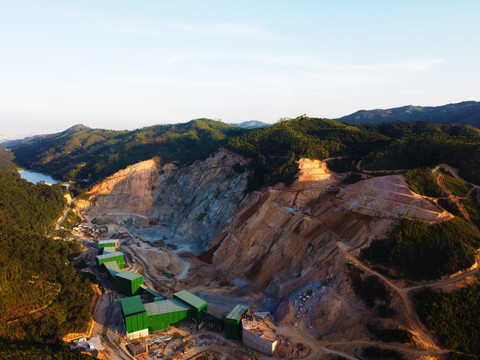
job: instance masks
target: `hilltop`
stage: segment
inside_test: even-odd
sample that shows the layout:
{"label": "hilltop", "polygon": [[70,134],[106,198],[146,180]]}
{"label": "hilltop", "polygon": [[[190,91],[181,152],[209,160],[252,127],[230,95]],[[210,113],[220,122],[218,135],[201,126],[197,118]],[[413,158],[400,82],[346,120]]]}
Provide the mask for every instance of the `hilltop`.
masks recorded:
{"label": "hilltop", "polygon": [[97,129],[92,129],[83,125],[76,125],[62,132],[30,138],[10,145],[18,165],[31,169],[35,169],[49,173],[60,179],[67,180],[84,181],[88,183],[94,183],[132,164],[155,157],[161,162],[175,161],[187,164],[207,156],[217,149],[221,140],[228,136],[232,136],[240,134],[246,130],[217,121],[206,119],[197,119],[187,123],[151,126],[131,131],[121,131]]}
{"label": "hilltop", "polygon": [[437,123],[449,123],[475,126],[480,128],[480,102],[472,101],[463,102],[434,107],[413,106],[411,105],[388,109],[361,110],[349,115],[337,119],[335,120],[357,124],[363,124],[367,123],[374,124],[378,124],[383,122],[406,121],[406,122],[425,121]]}

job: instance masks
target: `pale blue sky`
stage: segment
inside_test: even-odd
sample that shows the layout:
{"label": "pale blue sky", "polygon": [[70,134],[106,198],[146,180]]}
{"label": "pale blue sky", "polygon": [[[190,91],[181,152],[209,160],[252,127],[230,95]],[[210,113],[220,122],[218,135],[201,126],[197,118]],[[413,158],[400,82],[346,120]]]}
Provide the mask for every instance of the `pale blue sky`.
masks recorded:
{"label": "pale blue sky", "polygon": [[406,105],[439,105],[467,100],[480,100],[480,1],[366,1],[279,0],[275,1],[153,1],[87,1],[0,1],[0,135],[29,131],[37,133],[59,131],[79,122],[94,128],[130,129],[155,124],[185,122],[197,117],[207,117],[232,122],[251,120],[274,122],[283,117],[304,115],[335,118],[361,109],[384,108]]}

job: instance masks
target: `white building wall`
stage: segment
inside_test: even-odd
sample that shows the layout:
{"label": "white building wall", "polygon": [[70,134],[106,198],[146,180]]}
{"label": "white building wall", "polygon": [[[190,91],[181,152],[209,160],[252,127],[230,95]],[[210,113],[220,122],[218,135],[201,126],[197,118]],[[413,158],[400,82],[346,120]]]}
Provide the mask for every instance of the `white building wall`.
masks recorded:
{"label": "white building wall", "polygon": [[126,336],[128,340],[137,339],[135,338],[145,337],[149,335],[149,332],[148,327],[147,329],[143,329],[135,332],[129,333],[127,333],[127,336]]}

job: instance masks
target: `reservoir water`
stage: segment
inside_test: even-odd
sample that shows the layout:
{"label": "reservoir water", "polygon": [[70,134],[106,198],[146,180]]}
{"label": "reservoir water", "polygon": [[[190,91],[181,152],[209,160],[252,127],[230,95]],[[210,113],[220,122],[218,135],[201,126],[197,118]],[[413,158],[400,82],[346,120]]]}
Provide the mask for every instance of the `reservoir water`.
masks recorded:
{"label": "reservoir water", "polygon": [[58,180],[54,179],[50,176],[39,172],[28,170],[22,170],[18,172],[22,178],[32,183],[36,184],[43,181],[47,184],[51,185],[59,182]]}

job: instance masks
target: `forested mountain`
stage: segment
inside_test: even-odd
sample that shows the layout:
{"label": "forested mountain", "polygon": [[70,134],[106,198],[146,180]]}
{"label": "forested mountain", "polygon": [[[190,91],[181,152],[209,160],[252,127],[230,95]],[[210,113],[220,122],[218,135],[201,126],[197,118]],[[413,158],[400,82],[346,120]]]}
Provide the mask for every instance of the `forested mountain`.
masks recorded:
{"label": "forested mountain", "polygon": [[31,138],[16,144],[11,147],[15,155],[15,161],[20,165],[30,169],[36,169],[51,174],[55,177],[64,180],[85,180],[92,183],[134,163],[157,156],[161,162],[176,161],[185,165],[206,156],[217,149],[221,140],[228,136],[238,135],[246,130],[217,121],[205,119],[198,119],[183,124],[151,126],[131,131],[119,131],[95,129],[91,129],[82,125],[77,125],[60,133]]}
{"label": "forested mountain", "polygon": [[480,184],[480,130],[469,126],[421,122],[411,123],[398,122],[378,125],[354,125],[331,120],[302,117],[296,119],[280,122],[270,127],[256,130],[240,136],[228,139],[225,145],[231,150],[253,159],[251,163],[252,173],[250,180],[250,190],[266,185],[272,185],[280,181],[288,184],[292,182],[297,171],[295,160],[301,157],[316,159],[324,159],[329,157],[344,156],[347,157],[335,163],[333,170],[341,172],[355,170],[355,165],[362,159],[362,167],[375,170],[386,169],[411,169],[428,166],[432,166],[445,162],[459,168],[464,179]]}
{"label": "forested mountain", "polygon": [[[86,358],[80,354],[68,352],[58,345],[66,333],[83,329],[90,317],[89,308],[91,290],[86,279],[77,274],[72,265],[68,264],[67,256],[79,251],[79,243],[55,241],[46,236],[62,213],[65,205],[63,190],[58,187],[43,185],[34,185],[20,178],[15,166],[10,160],[14,157],[6,150],[0,147],[0,315],[0,358],[41,358],[47,353],[59,353],[58,359]],[[43,311],[35,311],[47,305]]]}
{"label": "forested mountain", "polygon": [[399,122],[376,124],[350,124],[327,119],[303,117],[281,121],[271,126],[257,129],[242,129],[217,121],[202,119],[183,124],[154,126],[132,131],[117,131],[90,129],[83,126],[77,126],[60,133],[24,141],[12,146],[16,162],[22,166],[51,174],[60,179],[83,181],[87,187],[129,165],[145,159],[156,158],[162,162],[174,161],[181,166],[206,157],[222,145],[251,159],[248,169],[250,173],[249,190],[282,182],[291,183],[297,171],[296,160],[301,157],[316,159],[343,156],[348,158],[331,164],[334,171],[352,171],[361,159],[363,168],[374,170],[383,169],[412,169],[446,162],[459,169],[462,176],[470,182],[480,183],[480,130],[469,125],[439,124],[428,122]]}
{"label": "forested mountain", "polygon": [[250,120],[252,121],[247,121],[239,123],[232,123],[231,125],[239,127],[251,129],[255,128],[259,128],[266,127],[270,126],[270,124],[260,121]]}
{"label": "forested mountain", "polygon": [[472,101],[433,107],[412,106],[412,105],[388,109],[361,110],[349,115],[336,119],[339,121],[349,122],[355,124],[365,124],[363,123],[378,124],[384,122],[404,121],[409,122],[422,121],[426,121],[438,123],[448,123],[470,125],[480,127],[480,102]]}

